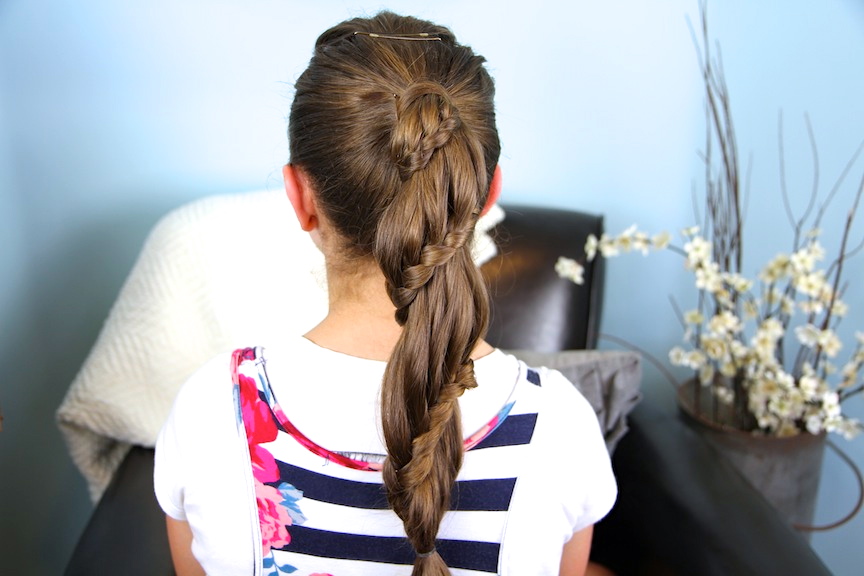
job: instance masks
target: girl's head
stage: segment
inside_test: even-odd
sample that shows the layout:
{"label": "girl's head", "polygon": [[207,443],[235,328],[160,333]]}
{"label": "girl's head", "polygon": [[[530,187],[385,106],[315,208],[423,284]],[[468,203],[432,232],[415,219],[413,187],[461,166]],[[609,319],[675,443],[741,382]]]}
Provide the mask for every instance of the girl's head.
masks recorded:
{"label": "girl's head", "polygon": [[347,260],[368,259],[381,269],[403,333],[389,360],[382,388],[382,420],[388,455],[383,474],[390,504],[403,521],[409,539],[418,553],[414,574],[447,574],[447,567],[435,551],[436,534],[462,460],[462,435],[457,397],[475,385],[471,352],[485,333],[488,322],[488,300],[485,286],[471,258],[470,248],[474,227],[487,201],[500,150],[493,104],[494,86],[481,57],[457,42],[448,29],[417,19],[384,12],[372,18],[349,20],[321,34],[308,68],[297,81],[289,128],[291,162],[314,190],[316,205],[336,235],[340,254]]}
{"label": "girl's head", "polygon": [[[390,205],[402,205],[402,191],[425,187],[435,190],[439,209],[442,202],[453,200],[478,203],[482,209],[500,150],[493,107],[494,85],[483,65],[484,59],[458,43],[449,30],[429,22],[385,12],[369,19],[349,20],[326,31],[317,40],[314,54],[306,71],[299,77],[290,116],[289,133],[291,163],[305,171],[317,193],[320,207],[348,243],[346,247],[360,256],[373,254],[377,236]],[[412,198],[414,205],[421,206],[427,198]]]}

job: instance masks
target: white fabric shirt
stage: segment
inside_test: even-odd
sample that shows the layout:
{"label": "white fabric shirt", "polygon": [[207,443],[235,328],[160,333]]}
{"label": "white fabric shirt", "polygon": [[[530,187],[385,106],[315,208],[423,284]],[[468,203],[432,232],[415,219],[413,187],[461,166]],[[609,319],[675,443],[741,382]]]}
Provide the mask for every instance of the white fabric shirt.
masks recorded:
{"label": "white fabric shirt", "polygon": [[[466,392],[460,400],[465,436],[483,427],[509,402],[514,402],[509,417],[537,414],[531,438],[527,445],[468,451],[458,481],[500,477],[518,469],[508,510],[500,512],[450,512],[445,517],[438,537],[471,541],[475,532],[500,530],[500,547],[495,572],[505,575],[558,575],[562,547],[575,532],[595,523],[610,510],[617,493],[608,455],[595,414],[581,394],[559,372],[543,369],[529,371],[542,383],[529,382],[527,367],[515,358],[498,350],[474,363],[479,387]],[[249,487],[249,459],[244,432],[236,424],[229,355],[220,356],[205,365],[183,386],[157,441],[154,481],[157,498],[166,515],[189,522],[193,532],[193,552],[208,574],[253,574],[257,513],[254,494]],[[270,384],[288,420],[310,439],[334,452],[385,454],[380,427],[378,396],[385,363],[335,353],[299,337],[289,348],[265,350]],[[299,576],[322,572],[336,576],[354,575],[411,574],[405,565],[293,556],[286,556]],[[295,446],[291,463],[323,471],[344,480],[381,483],[380,473],[347,469],[335,464],[324,466],[321,458]],[[366,535],[404,536],[400,522],[391,511],[352,511],[355,527],[358,513]],[[336,512],[306,497],[297,501],[307,519],[304,528]],[[454,576],[489,574],[485,571],[450,567]]]}

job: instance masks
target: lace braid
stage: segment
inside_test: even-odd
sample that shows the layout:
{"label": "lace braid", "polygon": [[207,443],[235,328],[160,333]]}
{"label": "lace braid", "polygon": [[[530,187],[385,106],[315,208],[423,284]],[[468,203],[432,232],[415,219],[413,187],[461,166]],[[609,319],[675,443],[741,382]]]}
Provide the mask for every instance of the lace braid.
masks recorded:
{"label": "lace braid", "polygon": [[[424,81],[410,85],[397,101],[397,123],[391,139],[391,150],[403,184],[401,192],[381,218],[375,254],[387,281],[388,292],[397,308],[396,320],[405,327],[385,373],[382,400],[384,434],[390,456],[383,472],[390,504],[403,521],[408,538],[420,553],[415,563],[416,574],[448,574],[449,570],[433,549],[442,516],[449,508],[451,491],[462,462],[461,414],[457,400],[466,389],[476,386],[470,354],[485,331],[488,308],[486,294],[470,256],[468,244],[487,184],[482,158],[468,130],[464,130],[451,98],[440,84]],[[408,229],[404,224],[408,214],[415,229]]]}

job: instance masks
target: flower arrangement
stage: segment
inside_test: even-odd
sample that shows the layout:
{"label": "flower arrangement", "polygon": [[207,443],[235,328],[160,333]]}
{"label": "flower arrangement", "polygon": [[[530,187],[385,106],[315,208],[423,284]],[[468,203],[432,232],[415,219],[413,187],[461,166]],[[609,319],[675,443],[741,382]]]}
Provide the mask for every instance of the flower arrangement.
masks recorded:
{"label": "flower arrangement", "polygon": [[[846,219],[837,256],[822,268],[827,253],[820,242],[820,224],[825,210],[862,148],[853,156],[834,188],[811,218],[811,209],[799,218],[792,217],[784,184],[781,188],[794,233],[792,251],[778,254],[761,268],[754,280],[742,273],[743,223],[737,151],[727,92],[722,74],[708,56],[707,25],[703,10],[704,57],[700,60],[706,91],[708,135],[704,158],[706,165],[705,213],[703,226],[683,230],[683,246],[672,245],[668,232],[650,236],[633,226],[616,236],[589,237],[584,250],[588,261],[599,255],[607,258],[630,252],[672,251],[682,255],[686,269],[692,273],[698,298],[696,307],[683,313],[676,308],[684,331],[684,343],[669,350],[669,363],[691,369],[700,385],[694,388],[693,408],[698,414],[724,426],[780,437],[808,433],[837,432],[850,439],[862,430],[862,423],[843,414],[841,403],[864,390],[861,375],[864,364],[864,334],[859,333],[845,363],[838,364],[843,344],[835,329],[847,311],[842,276],[845,261],[863,246],[849,248],[850,232],[864,186],[862,180]],[[555,266],[559,275],[581,284],[582,266],[578,261],[562,257]],[[719,150],[719,161],[711,153],[715,145]],[[818,200],[814,190],[811,206]]]}
{"label": "flower arrangement", "polygon": [[[722,260],[714,256],[711,243],[695,227],[682,231],[685,242],[683,248],[671,244],[667,233],[650,237],[633,226],[616,236],[589,237],[585,248],[588,261],[599,255],[607,258],[634,251],[644,253],[666,249],[683,255],[685,268],[693,273],[699,306],[680,315],[684,326],[684,345],[674,346],[669,353],[670,364],[693,369],[699,382],[713,393],[714,404],[708,417],[722,425],[783,437],[802,433],[838,432],[850,439],[863,429],[861,423],[842,414],[841,402],[864,390],[860,377],[864,363],[864,334],[857,333],[855,348],[841,368],[835,363],[843,346],[834,328],[847,311],[838,289],[844,253],[825,270],[816,265],[826,257],[815,230],[806,236],[804,243],[790,254],[780,253],[762,268],[756,281],[722,268]],[[581,263],[562,257],[555,266],[560,276],[577,281],[581,275]]]}

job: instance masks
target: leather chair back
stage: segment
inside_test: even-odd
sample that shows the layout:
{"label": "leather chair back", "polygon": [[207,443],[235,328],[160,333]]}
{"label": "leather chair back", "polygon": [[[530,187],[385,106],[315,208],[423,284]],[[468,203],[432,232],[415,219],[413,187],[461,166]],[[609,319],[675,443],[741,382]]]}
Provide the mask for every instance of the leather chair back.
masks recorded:
{"label": "leather chair back", "polygon": [[[601,315],[604,284],[604,261],[601,257],[585,263],[584,247],[587,237],[592,234],[599,238],[603,231],[603,217],[570,210],[518,205],[502,205],[507,216],[491,232],[498,248],[497,256],[482,266],[482,271],[490,286],[492,305],[492,319],[487,339],[494,345],[507,350],[523,349],[548,352],[570,349],[594,349],[597,344]],[[585,265],[584,282],[581,286],[558,277],[554,267],[559,255],[572,258]]]}

